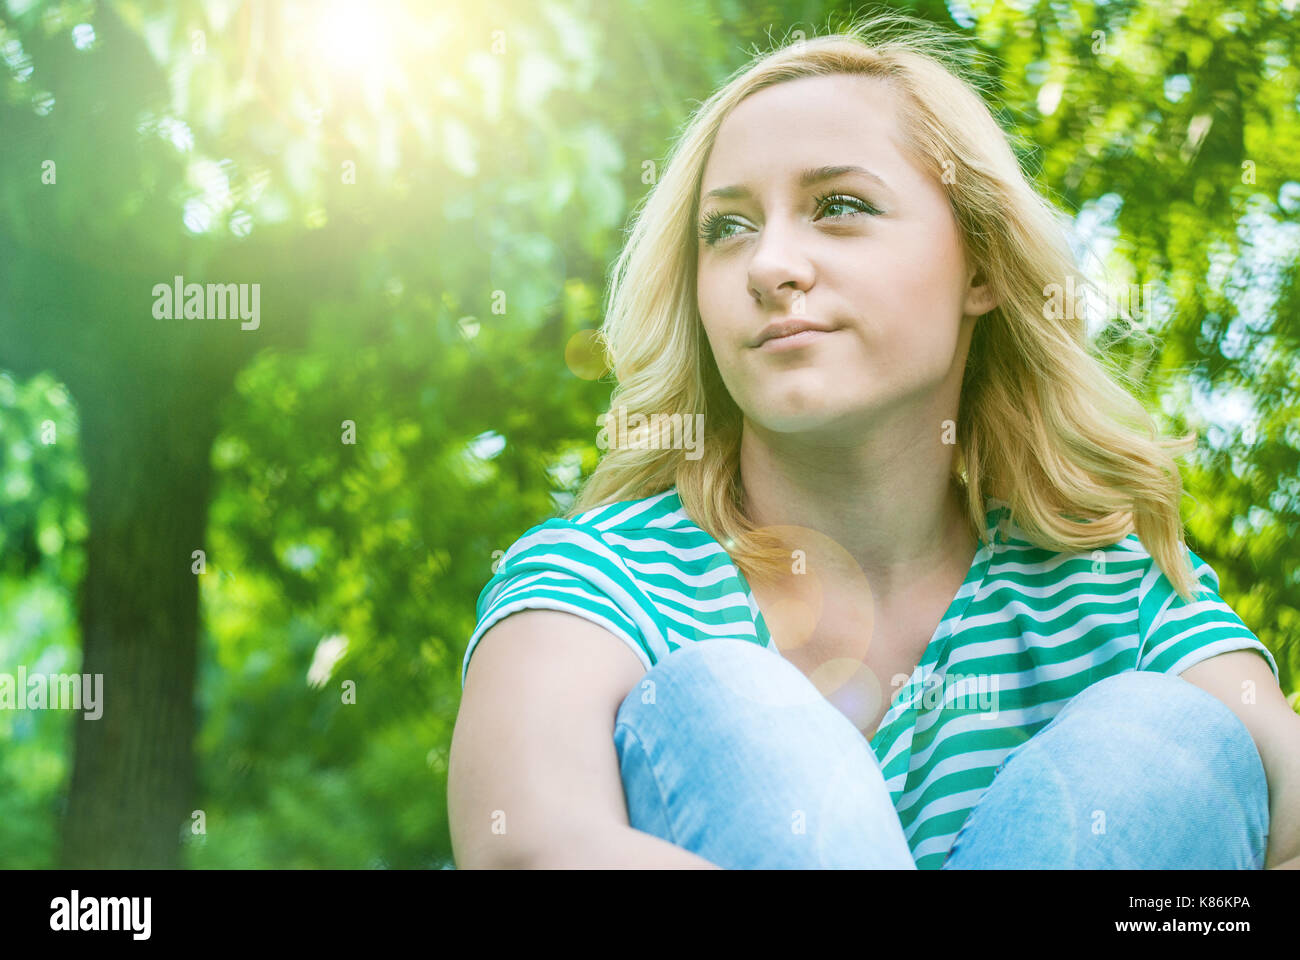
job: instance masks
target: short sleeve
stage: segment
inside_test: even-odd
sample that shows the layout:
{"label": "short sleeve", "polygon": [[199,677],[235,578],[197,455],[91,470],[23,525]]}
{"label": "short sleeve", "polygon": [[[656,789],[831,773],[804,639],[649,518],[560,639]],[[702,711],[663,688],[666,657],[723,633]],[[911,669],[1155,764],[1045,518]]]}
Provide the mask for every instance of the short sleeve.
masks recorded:
{"label": "short sleeve", "polygon": [[1139,618],[1140,640],[1137,669],[1168,673],[1176,675],[1199,662],[1222,653],[1245,649],[1257,650],[1266,660],[1274,676],[1278,678],[1278,669],[1272,654],[1220,596],[1218,575],[1207,563],[1189,549],[1188,554],[1199,584],[1200,591],[1190,603],[1176,593],[1170,580],[1153,560],[1143,579],[1139,592]]}
{"label": "short sleeve", "polygon": [[655,609],[619,557],[594,528],[561,518],[553,518],[523,534],[503,555],[495,573],[479,595],[476,607],[477,623],[467,645],[462,667],[461,685],[463,689],[471,656],[480,638],[494,624],[511,613],[530,608],[548,609],[571,613],[607,629],[631,648],[647,670],[668,650],[656,622]]}

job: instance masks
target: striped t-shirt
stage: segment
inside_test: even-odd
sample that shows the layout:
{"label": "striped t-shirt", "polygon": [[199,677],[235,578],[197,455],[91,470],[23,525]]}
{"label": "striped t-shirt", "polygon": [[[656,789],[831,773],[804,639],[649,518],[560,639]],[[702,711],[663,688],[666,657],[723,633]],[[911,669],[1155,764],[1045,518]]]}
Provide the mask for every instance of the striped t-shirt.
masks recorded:
{"label": "striped t-shirt", "polygon": [[[1218,576],[1202,559],[1190,553],[1202,589],[1195,602],[1182,601],[1134,533],[1110,546],[1082,553],[1055,553],[1032,545],[1010,518],[1005,502],[989,499],[984,534],[967,575],[909,679],[900,685],[869,744],[878,759],[918,869],[939,869],[961,827],[1009,752],[1051,721],[1074,695],[1106,676],[1137,669],[1177,674],[1210,656],[1239,649],[1258,649],[1278,676],[1272,655],[1218,595]],[[597,507],[572,519],[554,518],[530,529],[509,548],[477,600],[477,622],[463,659],[462,687],[475,646],[485,631],[504,616],[525,608],[562,609],[605,627],[633,649],[647,670],[682,644],[719,637],[739,637],[778,651],[745,579],[721,545],[686,516],[675,487],[654,496]]]}

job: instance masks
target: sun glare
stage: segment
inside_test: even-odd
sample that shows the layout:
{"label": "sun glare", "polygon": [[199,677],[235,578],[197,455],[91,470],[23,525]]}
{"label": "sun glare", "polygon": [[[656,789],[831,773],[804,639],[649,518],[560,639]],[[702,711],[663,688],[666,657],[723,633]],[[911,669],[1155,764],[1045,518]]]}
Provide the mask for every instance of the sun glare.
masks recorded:
{"label": "sun glare", "polygon": [[392,4],[357,0],[330,0],[310,7],[312,43],[315,52],[327,68],[350,74],[363,74],[393,66],[399,22]]}

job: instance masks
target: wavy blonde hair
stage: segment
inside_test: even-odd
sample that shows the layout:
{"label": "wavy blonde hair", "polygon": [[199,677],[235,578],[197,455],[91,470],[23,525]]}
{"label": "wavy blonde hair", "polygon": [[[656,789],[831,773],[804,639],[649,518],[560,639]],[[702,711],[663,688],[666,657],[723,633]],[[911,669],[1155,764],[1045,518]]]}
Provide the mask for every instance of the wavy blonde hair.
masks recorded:
{"label": "wavy blonde hair", "polygon": [[1031,185],[961,58],[972,54],[956,39],[902,14],[859,19],[841,32],[797,42],[756,56],[697,109],[666,159],[661,177],[642,203],[611,276],[600,340],[616,382],[609,410],[703,413],[710,437],[695,460],[646,437],[647,424],[623,437],[612,436],[610,449],[581,488],[567,517],[605,504],[646,497],[675,486],[688,516],[724,546],[747,578],[767,578],[789,564],[787,548],[745,516],[739,472],[742,414],[721,380],[695,305],[698,197],[705,164],[722,121],[744,98],[770,85],[805,77],[842,73],[877,78],[902,96],[900,113],[910,157],[944,185],[968,256],[991,285],[999,304],[975,323],[959,401],[952,480],[963,490],[971,532],[984,538],[985,496],[1002,500],[1031,543],[1056,551],[1078,552],[1115,543],[1134,531],[1181,597],[1191,600],[1196,583],[1184,541],[1180,509],[1183,487],[1175,457],[1195,446],[1196,434],[1165,440],[1140,402],[1116,381],[1129,381],[1093,350],[1077,311],[1044,309],[1051,284],[1089,287],[1076,265],[1059,212]]}

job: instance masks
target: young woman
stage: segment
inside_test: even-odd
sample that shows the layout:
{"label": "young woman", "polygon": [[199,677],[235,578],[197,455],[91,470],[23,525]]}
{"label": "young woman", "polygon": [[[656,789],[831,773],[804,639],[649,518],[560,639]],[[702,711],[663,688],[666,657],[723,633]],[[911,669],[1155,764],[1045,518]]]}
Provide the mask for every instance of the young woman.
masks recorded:
{"label": "young woman", "polygon": [[[1189,442],[1160,440],[1149,417],[1089,350],[1082,315],[1049,295],[1077,277],[1060,219],[1028,182],[985,103],[938,42],[916,31],[877,40],[872,23],[770,52],[741,72],[698,109],[640,214],[614,274],[603,333],[618,382],[606,427],[614,440],[568,516],[537,525],[511,546],[479,599],[449,769],[449,816],[458,866],[1265,868],[1300,856],[1300,721],[1283,697],[1272,655],[1218,595],[1216,574],[1182,542],[1177,452]],[[692,458],[665,428],[673,415],[703,414],[704,439]]]}

